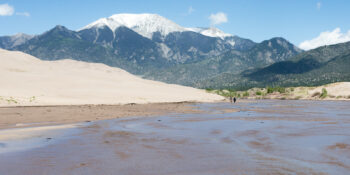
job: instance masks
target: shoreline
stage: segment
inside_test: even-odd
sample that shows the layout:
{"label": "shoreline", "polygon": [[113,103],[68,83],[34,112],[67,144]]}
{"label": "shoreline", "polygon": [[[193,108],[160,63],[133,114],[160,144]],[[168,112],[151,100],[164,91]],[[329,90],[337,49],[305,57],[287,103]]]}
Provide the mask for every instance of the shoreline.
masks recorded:
{"label": "shoreline", "polygon": [[207,102],[189,101],[180,101],[178,102],[161,102],[143,103],[128,103],[122,104],[124,103],[118,104],[66,104],[48,105],[17,105],[19,106],[11,105],[8,106],[4,105],[0,105],[0,108],[10,108],[27,107],[60,107],[77,106],[118,106],[135,105],[141,105],[158,104],[187,104],[204,103],[213,103],[220,102],[222,101]]}
{"label": "shoreline", "polygon": [[0,106],[0,130],[5,129],[42,126],[48,126],[62,124],[69,124],[83,122],[87,122],[119,118],[134,117],[140,116],[145,117],[157,116],[165,114],[182,113],[197,113],[201,111],[195,108],[197,107],[191,105],[197,104],[199,102],[173,102],[169,103],[160,103],[138,104],[133,103],[122,105],[109,105],[105,104],[95,105],[74,105],[30,106]]}
{"label": "shoreline", "polygon": [[[205,112],[193,105],[204,102],[191,102],[187,101],[185,102],[178,102],[156,103],[140,104],[132,103],[120,105],[102,104],[71,105],[54,105],[32,106],[0,106],[0,130],[7,129],[25,128],[30,127],[49,126],[67,124],[74,124],[82,122],[87,122],[112,119],[134,117],[154,117],[166,114],[173,114],[180,113],[184,114]],[[237,103],[248,103],[257,100],[283,100],[281,101],[290,100],[313,101],[348,101],[350,100],[336,99],[292,99],[248,98],[239,98]],[[213,103],[230,103],[227,99],[223,101],[215,102]],[[238,112],[233,110],[229,112]],[[223,113],[227,113],[227,111],[222,111]]]}

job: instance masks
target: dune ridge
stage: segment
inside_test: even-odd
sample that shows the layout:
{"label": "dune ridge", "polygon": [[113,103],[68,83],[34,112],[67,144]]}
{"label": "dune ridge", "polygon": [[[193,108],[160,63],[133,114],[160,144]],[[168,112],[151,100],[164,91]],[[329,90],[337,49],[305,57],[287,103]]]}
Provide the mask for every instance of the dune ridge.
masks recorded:
{"label": "dune ridge", "polygon": [[150,80],[146,80],[131,74],[121,69],[107,66],[107,65],[96,63],[90,63],[72,60],[44,61],[22,52],[14,51],[9,51],[0,49],[0,79],[1,83],[0,90],[0,106],[29,106],[52,105],[73,105],[96,104],[123,104],[134,103],[143,104],[147,103],[180,102],[188,101],[199,102],[211,102],[223,100],[223,97],[213,94],[207,93],[203,90],[177,85],[164,83]]}

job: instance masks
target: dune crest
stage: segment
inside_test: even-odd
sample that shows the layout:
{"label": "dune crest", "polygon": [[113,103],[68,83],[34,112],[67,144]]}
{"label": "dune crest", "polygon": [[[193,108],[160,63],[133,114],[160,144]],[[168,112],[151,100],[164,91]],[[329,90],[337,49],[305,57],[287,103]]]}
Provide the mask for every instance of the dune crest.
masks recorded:
{"label": "dune crest", "polygon": [[0,106],[57,105],[107,104],[147,103],[170,102],[181,102],[185,101],[208,102],[223,100],[223,98],[217,95],[207,93],[203,90],[183,86],[164,83],[150,80],[146,80],[131,74],[121,69],[107,66],[103,64],[82,62],[73,60],[43,61],[30,55],[21,52],[4,50],[0,49],[0,79],[1,83],[0,90]]}

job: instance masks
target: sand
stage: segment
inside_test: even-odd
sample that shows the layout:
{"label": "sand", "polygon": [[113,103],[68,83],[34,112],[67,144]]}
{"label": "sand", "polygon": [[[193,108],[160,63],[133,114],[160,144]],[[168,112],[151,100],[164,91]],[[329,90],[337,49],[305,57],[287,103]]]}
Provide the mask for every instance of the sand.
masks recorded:
{"label": "sand", "polygon": [[73,128],[77,127],[79,125],[71,124],[68,124],[64,125],[56,125],[50,126],[32,127],[15,129],[1,130],[0,140],[8,140],[6,141],[14,140],[30,138],[35,137],[41,137],[42,134],[51,130],[60,130],[64,129]]}
{"label": "sand", "polygon": [[107,66],[107,65],[95,63],[89,63],[71,60],[47,61],[43,61],[24,53],[16,51],[0,50],[0,80],[1,84],[0,89],[0,106],[29,106],[52,105],[73,105],[96,104],[121,104],[136,103],[143,104],[147,103],[178,102],[188,101],[197,102],[211,102],[223,100],[223,98],[217,95],[207,93],[203,90],[178,85],[168,84],[156,81],[146,80],[131,74],[121,69]]}
{"label": "sand", "polygon": [[313,94],[318,93],[322,93],[322,89],[325,88],[327,91],[328,98],[327,99],[336,97],[337,98],[338,96],[338,100],[340,98],[350,99],[350,82],[337,82],[339,83],[334,83],[321,86],[319,86],[311,90],[308,90],[308,94],[312,96]]}
{"label": "sand", "polygon": [[11,107],[0,107],[0,129],[9,128],[18,128],[62,124],[101,120],[127,117],[142,116],[142,117],[181,113],[196,113],[199,111],[189,103],[153,103],[151,104],[108,105],[80,105],[58,106],[33,106]]}

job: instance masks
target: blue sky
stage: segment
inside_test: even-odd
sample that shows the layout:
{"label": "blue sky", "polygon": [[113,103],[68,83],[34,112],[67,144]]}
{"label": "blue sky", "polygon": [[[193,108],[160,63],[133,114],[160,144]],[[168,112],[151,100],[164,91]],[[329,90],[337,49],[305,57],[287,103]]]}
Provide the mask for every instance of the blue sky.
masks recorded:
{"label": "blue sky", "polygon": [[58,24],[63,25],[70,29],[75,30],[80,28],[102,17],[107,17],[119,13],[155,13],[165,17],[185,27],[206,27],[210,26],[209,15],[221,12],[227,16],[227,21],[214,26],[228,33],[251,39],[257,42],[279,36],[283,37],[297,45],[306,40],[317,39],[321,32],[329,31],[330,33],[338,28],[343,32],[340,37],[345,37],[346,32],[350,30],[350,0],[191,0],[122,0],[31,0],[0,0],[0,5],[7,4],[13,8],[12,14],[2,15],[0,7],[0,36],[5,35],[11,35],[19,32],[31,34],[40,34],[50,29]]}

